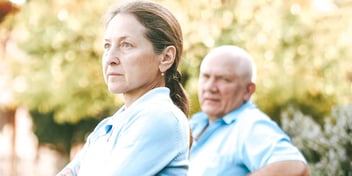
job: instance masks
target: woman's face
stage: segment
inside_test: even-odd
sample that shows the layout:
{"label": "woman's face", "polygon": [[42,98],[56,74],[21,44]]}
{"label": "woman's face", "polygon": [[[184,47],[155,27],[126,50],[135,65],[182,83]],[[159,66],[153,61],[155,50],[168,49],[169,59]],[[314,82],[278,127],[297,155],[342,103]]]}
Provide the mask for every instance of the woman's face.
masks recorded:
{"label": "woman's face", "polygon": [[163,78],[159,69],[160,60],[160,56],[154,53],[153,46],[151,42],[145,37],[146,28],[131,14],[118,14],[110,21],[105,32],[104,39],[104,46],[105,50],[103,55],[102,62],[104,78],[109,90],[114,94],[123,93],[126,101],[126,97],[131,103],[148,91],[156,87],[163,86],[164,82]]}

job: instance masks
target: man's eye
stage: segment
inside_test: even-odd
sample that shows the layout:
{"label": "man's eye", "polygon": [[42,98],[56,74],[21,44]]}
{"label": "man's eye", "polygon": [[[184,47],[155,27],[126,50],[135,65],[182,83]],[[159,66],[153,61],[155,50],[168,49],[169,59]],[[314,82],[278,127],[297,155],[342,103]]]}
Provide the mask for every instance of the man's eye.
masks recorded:
{"label": "man's eye", "polygon": [[200,76],[204,79],[208,79],[210,76],[206,74],[203,74]]}

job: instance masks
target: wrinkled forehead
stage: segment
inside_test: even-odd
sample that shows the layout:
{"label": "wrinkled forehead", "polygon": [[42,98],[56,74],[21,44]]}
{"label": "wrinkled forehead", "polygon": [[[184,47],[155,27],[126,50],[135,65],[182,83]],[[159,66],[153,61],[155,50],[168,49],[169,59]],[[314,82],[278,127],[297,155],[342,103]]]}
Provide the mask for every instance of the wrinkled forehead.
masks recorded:
{"label": "wrinkled forehead", "polygon": [[203,62],[202,60],[201,68],[204,67],[218,67],[222,68],[229,67],[235,68],[238,63],[239,65],[240,59],[234,55],[230,53],[224,52],[212,52],[210,53],[204,57]]}
{"label": "wrinkled forehead", "polygon": [[203,60],[200,68],[200,72],[204,74],[210,74],[220,76],[224,76],[237,75],[238,61],[238,60],[232,58],[228,55],[224,54],[210,54],[212,55],[207,55]]}

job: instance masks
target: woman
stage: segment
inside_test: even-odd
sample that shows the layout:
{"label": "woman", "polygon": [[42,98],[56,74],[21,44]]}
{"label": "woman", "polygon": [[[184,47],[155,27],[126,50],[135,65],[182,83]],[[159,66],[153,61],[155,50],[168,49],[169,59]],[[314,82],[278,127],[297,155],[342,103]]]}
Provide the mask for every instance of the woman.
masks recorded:
{"label": "woman", "polygon": [[136,1],[113,9],[107,13],[104,41],[104,51],[102,62],[104,78],[110,92],[123,95],[125,105],[118,110],[112,117],[107,118],[100,122],[88,138],[82,150],[77,155],[58,175],[97,175],[110,176],[114,175],[123,176],[162,175],[187,175],[190,140],[190,130],[187,119],[189,107],[186,94],[180,82],[180,74],[177,70],[181,57],[183,43],[181,28],[175,17],[165,8],[155,3]]}

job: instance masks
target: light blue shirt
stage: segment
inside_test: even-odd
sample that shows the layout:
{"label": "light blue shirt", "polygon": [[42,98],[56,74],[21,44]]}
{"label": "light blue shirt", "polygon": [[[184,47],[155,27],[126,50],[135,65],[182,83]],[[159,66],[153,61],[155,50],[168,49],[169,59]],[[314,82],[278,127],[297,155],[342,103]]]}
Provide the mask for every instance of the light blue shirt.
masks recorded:
{"label": "light blue shirt", "polygon": [[[306,163],[305,158],[296,147],[291,144],[288,136],[280,129],[278,125],[262,112],[251,102],[247,102],[237,109],[228,114],[221,119],[219,119],[210,124],[199,140],[193,140],[190,156],[189,176],[227,176],[231,175],[238,176],[244,176],[266,165],[277,161],[288,160],[299,160]],[[192,116],[191,121],[191,126],[194,139],[198,137],[202,131],[208,124],[208,117],[203,111]]]}
{"label": "light blue shirt", "polygon": [[95,129],[89,136],[83,148],[78,154],[67,166],[69,168],[74,171],[79,170],[78,175],[86,176],[91,175],[98,176],[148,176],[157,175],[180,176],[187,175],[189,160],[189,153],[190,129],[188,120],[184,113],[174,104],[169,96],[169,89],[164,87],[153,89],[141,97],[127,109],[123,107],[119,110],[111,117],[105,119],[99,123]]}

